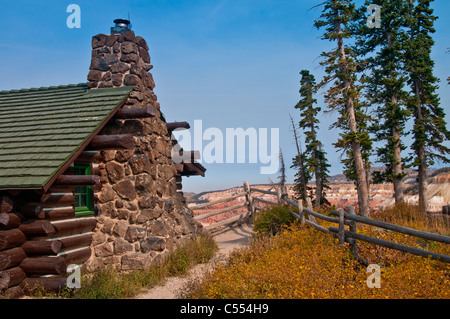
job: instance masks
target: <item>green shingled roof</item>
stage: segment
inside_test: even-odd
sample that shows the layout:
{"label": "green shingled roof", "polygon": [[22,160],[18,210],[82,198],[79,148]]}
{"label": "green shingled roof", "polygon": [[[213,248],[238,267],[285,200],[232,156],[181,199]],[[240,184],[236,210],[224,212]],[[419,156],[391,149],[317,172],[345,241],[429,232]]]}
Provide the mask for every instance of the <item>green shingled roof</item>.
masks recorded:
{"label": "green shingled roof", "polygon": [[125,87],[89,90],[85,84],[51,87],[4,91],[0,91],[0,188],[6,189],[21,188],[41,188],[46,184],[108,117],[123,101],[131,91],[133,87]]}

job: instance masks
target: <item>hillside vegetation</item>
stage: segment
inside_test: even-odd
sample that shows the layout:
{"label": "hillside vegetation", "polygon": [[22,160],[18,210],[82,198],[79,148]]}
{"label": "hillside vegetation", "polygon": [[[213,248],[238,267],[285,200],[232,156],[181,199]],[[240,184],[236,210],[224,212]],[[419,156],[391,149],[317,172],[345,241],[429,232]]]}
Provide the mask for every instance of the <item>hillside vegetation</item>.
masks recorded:
{"label": "hillside vegetation", "polygon": [[[199,283],[191,283],[186,296],[192,298],[289,298],[430,298],[450,299],[450,266],[445,263],[412,255],[362,242],[358,243],[360,256],[381,266],[381,288],[368,288],[367,281],[369,274],[366,267],[354,261],[347,246],[339,246],[336,239],[307,225],[301,225],[298,221],[290,222],[280,229],[279,224],[285,214],[279,207],[274,210],[265,211],[266,216],[272,213],[275,227],[268,226],[268,217],[262,218],[263,226],[254,225],[258,229],[263,229],[248,248],[234,251],[226,264],[217,264],[214,270]],[[449,227],[435,222],[430,222],[422,217],[417,207],[406,205],[401,205],[394,208],[380,212],[374,218],[418,229],[449,235]],[[380,238],[449,255],[450,247],[444,244],[417,239],[406,235],[384,231],[376,228],[360,226],[358,232]],[[323,226],[328,227],[327,222],[321,222]],[[280,230],[273,236],[274,229]]]}

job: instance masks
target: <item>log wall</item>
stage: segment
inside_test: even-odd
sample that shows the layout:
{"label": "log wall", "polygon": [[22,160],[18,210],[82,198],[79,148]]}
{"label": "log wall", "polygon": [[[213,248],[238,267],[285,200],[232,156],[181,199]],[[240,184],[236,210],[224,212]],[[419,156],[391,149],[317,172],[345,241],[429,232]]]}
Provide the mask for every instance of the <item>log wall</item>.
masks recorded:
{"label": "log wall", "polygon": [[[23,191],[16,193],[3,192],[0,199],[0,294],[10,298],[16,298],[31,292],[36,285],[47,290],[56,291],[65,287],[67,266],[71,264],[84,264],[91,256],[91,245],[94,231],[97,221],[95,216],[76,217],[74,204],[73,185],[55,185],[46,193],[42,194],[36,191]],[[73,167],[69,167],[66,172],[73,173]]]}

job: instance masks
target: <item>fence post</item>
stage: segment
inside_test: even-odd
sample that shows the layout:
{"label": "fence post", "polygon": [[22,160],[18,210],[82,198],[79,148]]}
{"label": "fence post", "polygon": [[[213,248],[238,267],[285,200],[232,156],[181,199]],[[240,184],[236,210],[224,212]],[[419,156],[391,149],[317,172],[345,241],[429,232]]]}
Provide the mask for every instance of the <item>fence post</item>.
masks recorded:
{"label": "fence post", "polygon": [[[312,211],[313,211],[313,209],[312,202],[310,197],[307,197],[306,200],[307,204],[307,208]],[[309,220],[317,224],[317,222],[314,216],[308,214],[308,216]]]}
{"label": "fence post", "polygon": [[278,187],[277,190],[277,197],[278,203],[282,203],[281,198],[282,198],[282,194],[281,187]]}
{"label": "fence post", "polygon": [[297,205],[299,210],[299,214],[301,217],[301,224],[304,225],[305,223],[305,217],[303,211],[303,204],[301,199],[297,201]]}
{"label": "fence post", "polygon": [[[353,237],[350,246],[351,244],[351,250],[353,255],[357,260],[359,257],[357,244],[357,240],[354,238]],[[349,226],[349,231],[353,233],[357,233],[357,226],[356,221],[351,221],[351,223]],[[356,215],[355,211],[353,206],[347,206],[347,210],[350,215]]]}
{"label": "fence post", "polygon": [[292,196],[289,191],[288,188],[287,184],[286,186],[285,184],[284,187],[283,191],[286,195],[287,198],[291,200],[292,200]]}
{"label": "fence post", "polygon": [[339,245],[344,245],[345,243],[345,230],[344,225],[345,227],[344,220],[344,212],[343,208],[338,210],[339,214],[339,231],[338,233]]}
{"label": "fence post", "polygon": [[247,203],[248,211],[246,217],[245,217],[248,223],[250,217],[254,217],[253,216],[255,212],[253,204],[253,200],[251,196],[251,191],[249,186],[248,181],[244,181],[244,190],[247,194],[246,195],[245,194]]}

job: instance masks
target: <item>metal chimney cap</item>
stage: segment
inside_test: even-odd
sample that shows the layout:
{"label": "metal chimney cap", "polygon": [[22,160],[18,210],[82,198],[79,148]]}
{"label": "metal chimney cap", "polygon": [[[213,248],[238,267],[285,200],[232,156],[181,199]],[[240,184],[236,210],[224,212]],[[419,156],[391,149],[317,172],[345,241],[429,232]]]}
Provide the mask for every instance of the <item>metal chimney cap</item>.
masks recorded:
{"label": "metal chimney cap", "polygon": [[114,20],[115,26],[113,27],[111,27],[111,34],[116,34],[125,32],[131,30],[131,25],[130,20],[124,19],[116,19]]}
{"label": "metal chimney cap", "polygon": [[116,26],[120,26],[127,27],[130,25],[130,21],[125,19],[115,19],[114,22],[116,25]]}

